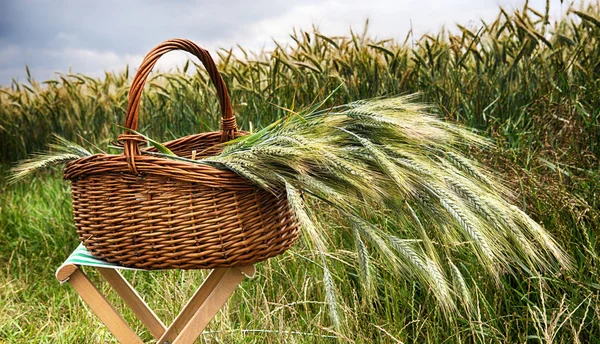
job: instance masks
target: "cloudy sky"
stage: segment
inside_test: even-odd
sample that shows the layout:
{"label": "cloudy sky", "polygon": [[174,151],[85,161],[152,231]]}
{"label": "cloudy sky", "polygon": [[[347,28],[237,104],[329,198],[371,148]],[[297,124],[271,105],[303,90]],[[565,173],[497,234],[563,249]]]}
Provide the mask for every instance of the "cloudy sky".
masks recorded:
{"label": "cloudy sky", "polygon": [[[25,65],[28,65],[35,79],[44,80],[54,77],[56,72],[72,72],[101,77],[104,70],[122,70],[126,65],[137,66],[146,52],[163,40],[175,37],[189,38],[214,53],[218,48],[232,48],[238,44],[247,49],[256,51],[273,48],[273,39],[287,43],[293,28],[310,29],[313,24],[325,35],[348,35],[350,28],[362,31],[366,18],[370,20],[369,33],[379,38],[404,38],[412,26],[416,34],[439,30],[443,25],[453,27],[455,23],[474,26],[480,18],[491,20],[497,15],[499,6],[512,10],[522,7],[525,0],[384,0],[350,1],[326,0],[207,1],[109,0],[100,1],[72,0],[37,1],[27,0],[0,0],[0,85],[7,85],[14,79],[25,81]],[[550,0],[552,17],[558,18],[569,6],[571,0]],[[186,58],[184,53],[165,55],[159,66],[164,69],[172,67]],[[529,0],[530,6],[541,11],[545,5],[546,0]]]}

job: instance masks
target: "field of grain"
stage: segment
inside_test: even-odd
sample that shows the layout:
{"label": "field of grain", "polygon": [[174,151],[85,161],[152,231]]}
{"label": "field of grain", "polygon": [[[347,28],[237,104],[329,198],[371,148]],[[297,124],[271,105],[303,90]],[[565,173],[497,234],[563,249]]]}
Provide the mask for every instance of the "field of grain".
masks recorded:
{"label": "field of grain", "polygon": [[[500,9],[497,19],[470,29],[463,26],[414,38],[409,32],[405,41],[374,40],[367,29],[340,37],[328,37],[317,32],[292,32],[293,44],[279,47],[268,53],[219,51],[219,67],[228,86],[240,128],[262,128],[285,114],[283,108],[300,109],[324,98],[341,85],[327,105],[336,105],[360,99],[420,92],[419,100],[433,105],[444,119],[472,127],[494,140],[497,147],[490,153],[473,149],[466,152],[500,174],[517,194],[514,202],[544,226],[575,260],[573,270],[533,278],[526,274],[504,275],[500,285],[487,278],[467,255],[459,268],[469,276],[467,285],[475,296],[473,312],[459,311],[455,318],[449,320],[425,287],[409,276],[382,272],[377,277],[377,302],[362,301],[350,232],[338,231],[337,249],[327,256],[343,326],[335,331],[326,303],[322,268],[313,253],[300,242],[287,253],[258,265],[258,277],[244,282],[224,311],[213,320],[199,342],[222,343],[332,343],[336,341],[366,343],[600,343],[600,8],[597,4],[586,8],[574,8],[560,22],[549,22],[545,9],[524,8],[511,14]],[[73,73],[42,82],[35,80],[0,87],[0,318],[0,343],[104,343],[114,340],[68,286],[61,286],[54,277],[54,270],[78,244],[72,218],[68,184],[57,169],[15,185],[6,184],[7,169],[16,161],[45,148],[54,132],[87,146],[92,142],[102,147],[119,135],[123,123],[132,71],[126,70],[97,79]],[[140,111],[140,132],[165,140],[218,128],[218,100],[205,72],[191,62],[180,70],[152,76],[146,87]],[[169,322],[206,275],[200,271],[171,271],[149,273],[125,273],[161,318]],[[124,315],[137,330],[143,327],[123,307]]]}

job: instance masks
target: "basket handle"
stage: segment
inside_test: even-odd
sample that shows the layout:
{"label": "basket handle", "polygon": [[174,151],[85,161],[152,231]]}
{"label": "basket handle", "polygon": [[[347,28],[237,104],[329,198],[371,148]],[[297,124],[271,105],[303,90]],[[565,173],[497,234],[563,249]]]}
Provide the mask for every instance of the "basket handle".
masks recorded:
{"label": "basket handle", "polygon": [[[234,138],[237,131],[237,127],[226,85],[208,51],[198,46],[190,40],[184,39],[170,39],[160,44],[151,50],[144,58],[134,78],[130,88],[125,125],[127,129],[138,130],[138,120],[139,108],[142,92],[148,76],[156,63],[161,56],[168,52],[176,50],[184,50],[194,55],[202,62],[208,73],[213,84],[215,85],[221,108],[222,119],[221,126],[221,143]],[[135,166],[135,161],[133,157],[140,154],[139,143],[144,141],[143,138],[127,130],[126,133],[119,136],[119,141],[123,143],[124,149],[124,153],[131,171],[137,174],[137,170]]]}

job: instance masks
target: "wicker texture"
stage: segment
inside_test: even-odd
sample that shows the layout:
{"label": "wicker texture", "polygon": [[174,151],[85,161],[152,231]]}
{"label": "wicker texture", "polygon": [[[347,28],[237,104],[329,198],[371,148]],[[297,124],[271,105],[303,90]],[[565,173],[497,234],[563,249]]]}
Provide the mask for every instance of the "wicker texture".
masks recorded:
{"label": "wicker texture", "polygon": [[[140,146],[144,139],[128,131],[118,137],[125,153],[118,155],[100,154],[73,161],[66,166],[64,177],[72,182],[73,212],[79,239],[94,256],[126,266],[148,269],[203,269],[248,265],[282,253],[292,245],[298,236],[298,225],[288,205],[284,194],[272,194],[258,188],[233,172],[199,164],[142,154]],[[166,52],[179,49],[187,51],[198,57],[205,67],[217,90],[222,112],[222,131],[187,136],[164,144],[176,154],[190,158],[193,150],[198,152],[198,157],[217,155],[221,149],[218,144],[246,133],[238,131],[225,84],[208,52],[188,40],[174,39],[158,45],[145,58],[132,83],[125,126],[137,131],[139,103],[146,79],[157,60]]]}

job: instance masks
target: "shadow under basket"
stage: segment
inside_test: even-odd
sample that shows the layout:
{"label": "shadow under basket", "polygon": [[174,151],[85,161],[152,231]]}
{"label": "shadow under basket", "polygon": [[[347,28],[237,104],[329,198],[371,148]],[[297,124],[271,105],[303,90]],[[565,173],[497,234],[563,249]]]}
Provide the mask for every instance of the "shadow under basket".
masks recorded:
{"label": "shadow under basket", "polygon": [[[299,234],[298,224],[286,200],[285,192],[271,193],[258,187],[231,171],[211,166],[146,154],[140,148],[141,137],[128,131],[118,138],[124,148],[123,155],[99,154],[75,160],[66,166],[64,178],[71,181],[74,219],[79,239],[91,254],[101,259],[128,267],[147,269],[208,269],[249,265],[280,254],[292,246]],[[208,53],[188,40],[175,39],[164,42],[155,48],[146,56],[133,81],[130,91],[125,128],[137,131],[139,103],[145,80],[159,57],[168,51],[180,49],[190,52],[200,58],[216,87],[222,111],[222,130],[183,137],[163,144],[179,156],[191,158],[194,150],[198,157],[218,155],[221,143],[245,134],[238,132],[225,85]]]}

